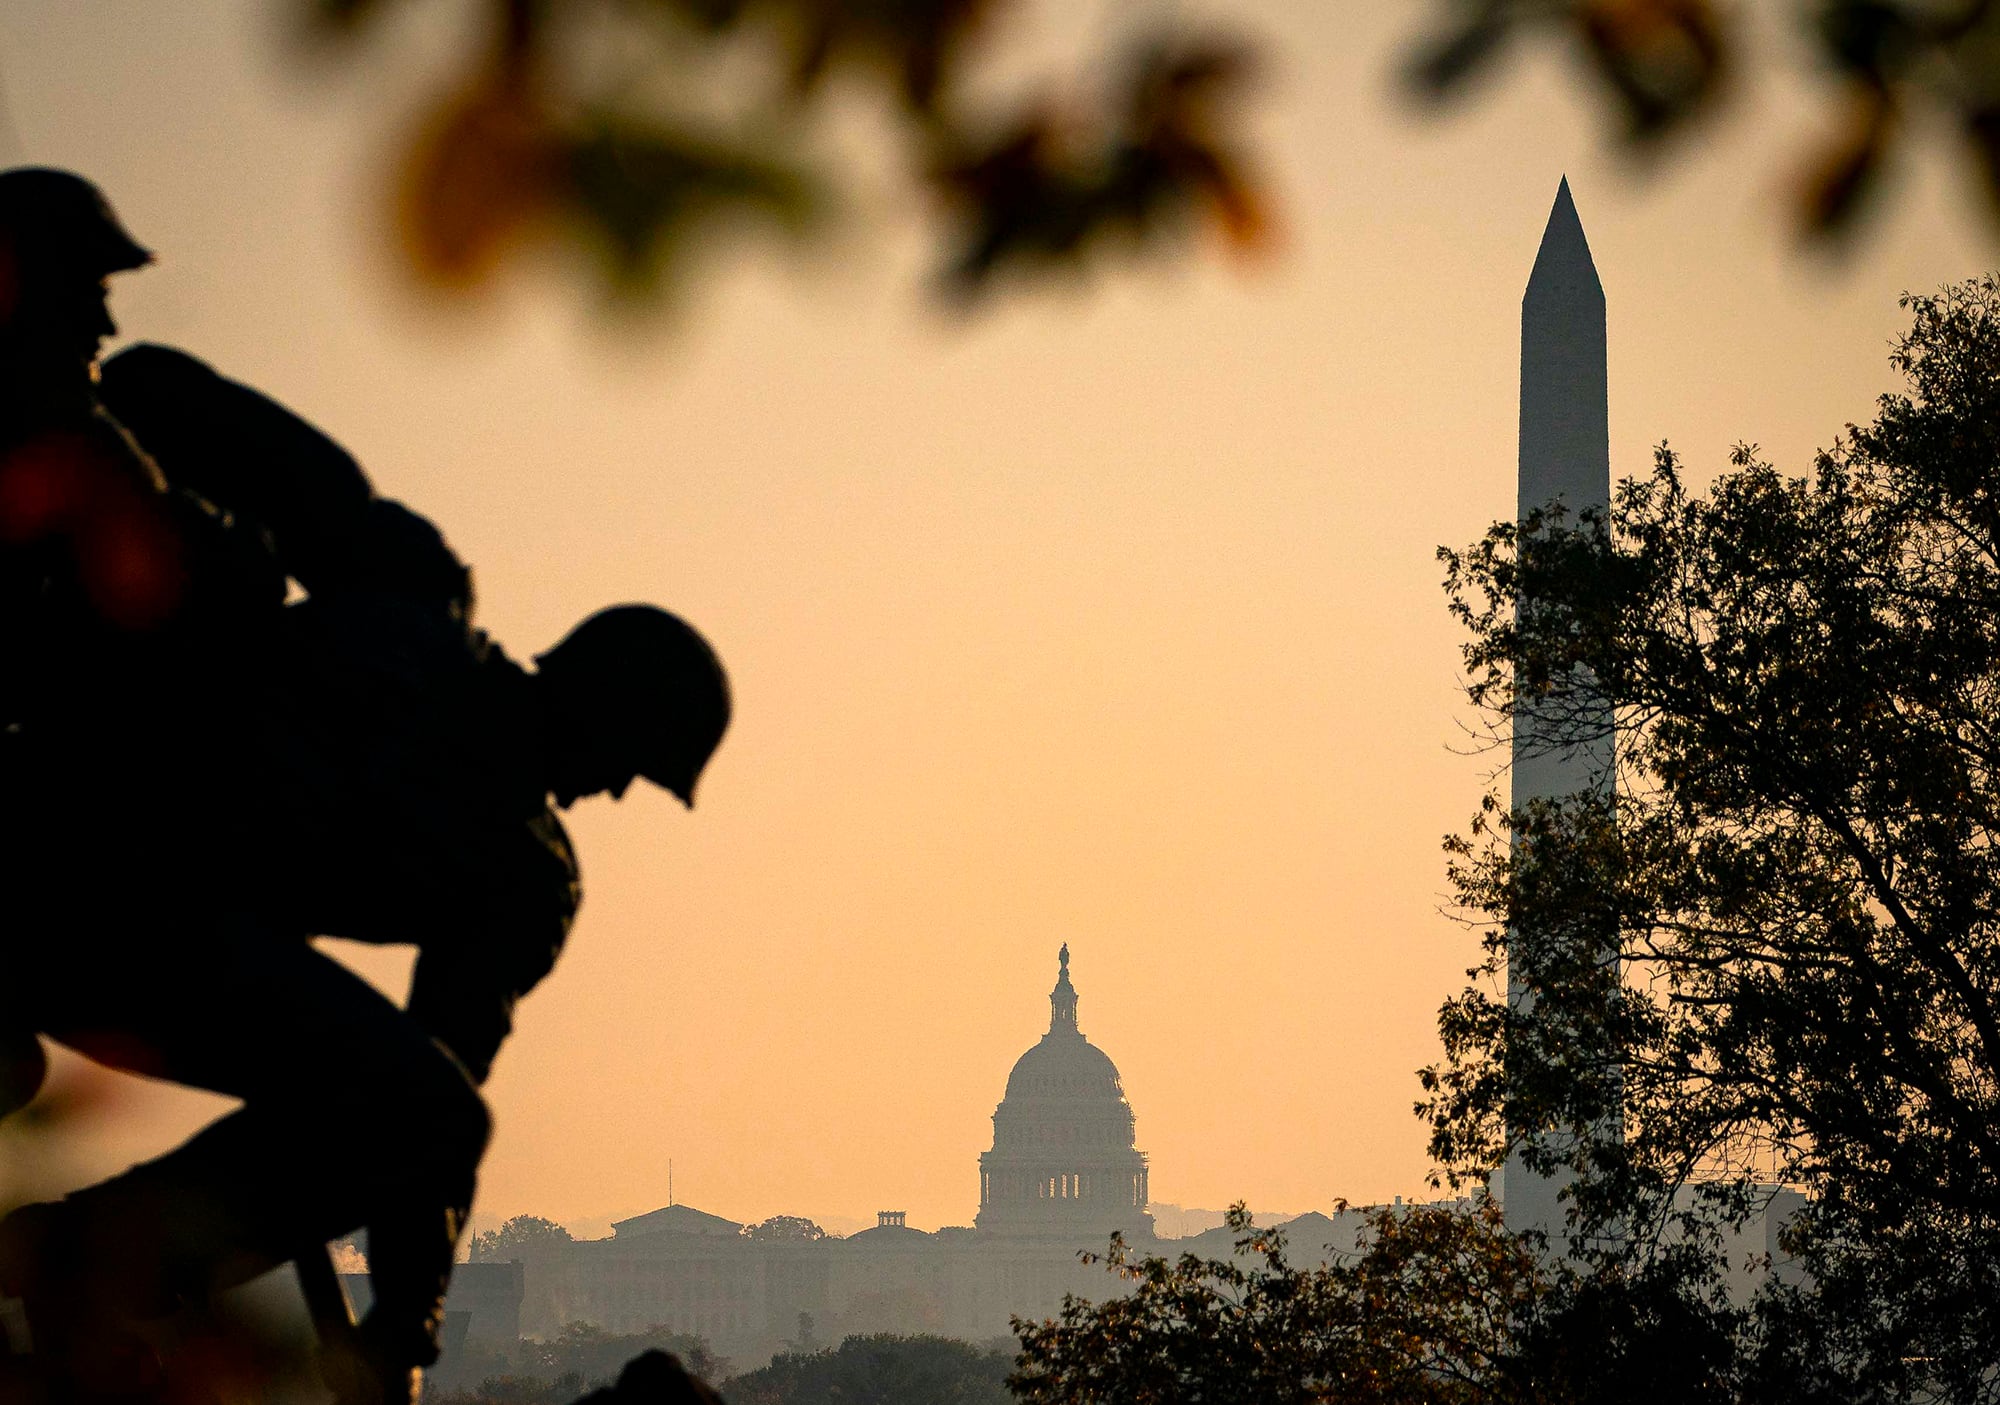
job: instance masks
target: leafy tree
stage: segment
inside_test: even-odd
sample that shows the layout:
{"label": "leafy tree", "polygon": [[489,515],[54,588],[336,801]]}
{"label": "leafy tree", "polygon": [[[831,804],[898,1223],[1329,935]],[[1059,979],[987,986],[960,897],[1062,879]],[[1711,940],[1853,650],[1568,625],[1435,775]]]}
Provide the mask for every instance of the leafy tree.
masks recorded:
{"label": "leafy tree", "polygon": [[1310,1402],[1454,1404],[1489,1399],[1506,1376],[1510,1330],[1549,1290],[1533,1255],[1505,1233],[1496,1208],[1488,1201],[1476,1208],[1414,1207],[1379,1210],[1367,1215],[1365,1243],[1356,1253],[1324,1267],[1294,1268],[1285,1256],[1283,1231],[1256,1229],[1242,1204],[1231,1208],[1228,1224],[1240,1237],[1234,1259],[1131,1257],[1119,1238],[1102,1260],[1130,1291],[1095,1303],[1068,1297],[1055,1321],[1015,1323],[1022,1355],[1009,1385],[1026,1405],[1142,1405],[1165,1401],[1200,1401],[1210,1405],[1306,1405]]}
{"label": "leafy tree", "polygon": [[[1992,1399],[2000,1350],[2000,740],[2000,282],[1990,277],[1903,301],[1913,320],[1890,358],[1907,385],[1820,455],[1811,478],[1786,478],[1747,445],[1706,495],[1687,490],[1675,455],[1662,447],[1652,477],[1620,486],[1611,523],[1548,516],[1497,527],[1467,552],[1442,552],[1454,610],[1472,634],[1465,651],[1471,695],[1501,733],[1517,700],[1529,701],[1551,741],[1576,740],[1615,706],[1620,779],[1615,803],[1540,803],[1514,814],[1490,796],[1470,835],[1451,844],[1457,900],[1485,923],[1486,960],[1441,1017],[1445,1058],[1425,1073],[1433,1155],[1456,1178],[1483,1178],[1520,1135],[1578,1172],[1573,1211],[1584,1226],[1619,1229],[1635,1259],[1748,1214],[1763,1183],[1795,1184],[1812,1197],[1787,1234],[1809,1278],[1773,1287],[1762,1306],[1762,1359],[1810,1365],[1771,1380],[1831,1379],[1830,1397]],[[1502,979],[1510,956],[1539,994],[1531,1010],[1508,1008]],[[1613,1145],[1591,1134],[1614,1099],[1623,1102],[1627,1134]],[[1604,931],[1618,932],[1623,979],[1597,956]]]}
{"label": "leafy tree", "polygon": [[1011,1386],[1028,1405],[1148,1405],[1193,1400],[1209,1405],[1485,1405],[1719,1405],[1764,1398],[1751,1389],[1750,1346],[1741,1314],[1723,1304],[1712,1260],[1683,1247],[1644,1264],[1585,1273],[1572,1264],[1545,1264],[1505,1231],[1495,1204],[1484,1200],[1470,1204],[1383,1208],[1368,1212],[1357,1250],[1324,1267],[1297,1268],[1285,1259],[1283,1231],[1257,1231],[1240,1205],[1231,1211],[1230,1226],[1241,1236],[1233,1260],[1130,1258],[1116,1245],[1104,1261],[1134,1289],[1100,1304],[1067,1299],[1057,1322],[1015,1324],[1024,1348]]}
{"label": "leafy tree", "polygon": [[[475,290],[521,253],[552,243],[589,253],[614,293],[644,292],[674,280],[703,238],[801,232],[855,189],[854,162],[822,155],[840,144],[833,109],[838,91],[858,92],[889,118],[899,175],[920,190],[944,244],[939,286],[956,297],[974,297],[1010,270],[1074,262],[1103,244],[1147,245],[1207,227],[1246,251],[1264,243],[1269,219],[1228,128],[1249,64],[1239,42],[1164,32],[1137,37],[1121,59],[1091,66],[1108,77],[1101,93],[1001,98],[986,40],[1012,6],[1000,0],[610,0],[594,4],[479,0],[477,38],[438,79],[404,141],[395,183],[403,248],[412,270],[444,291]],[[358,61],[361,39],[415,0],[285,0],[319,40]]]}
{"label": "leafy tree", "polygon": [[588,1392],[614,1384],[626,1365],[646,1351],[657,1350],[673,1353],[690,1373],[703,1380],[713,1380],[727,1370],[727,1363],[715,1356],[704,1339],[657,1326],[642,1333],[617,1334],[580,1322],[571,1324],[548,1342],[524,1341],[512,1372],[485,1377],[477,1387],[439,1392],[436,1405],[570,1405]]}
{"label": "leafy tree", "polygon": [[711,1380],[726,1372],[727,1364],[713,1354],[704,1338],[657,1325],[642,1332],[619,1334],[582,1322],[572,1322],[550,1341],[524,1343],[520,1359],[526,1372],[548,1379],[579,1378],[587,1389],[611,1383],[630,1360],[648,1350],[661,1350],[677,1356],[692,1375]]}
{"label": "leafy tree", "polygon": [[1513,1327],[1503,1355],[1478,1384],[1486,1400],[1524,1405],[1733,1405],[1736,1401],[1764,1404],[1794,1397],[1793,1391],[1771,1392],[1755,1369],[1755,1345],[1744,1314],[1725,1302],[1714,1259],[1695,1246],[1683,1245],[1635,1266],[1612,1266],[1590,1273],[1559,1267],[1545,1292],[1528,1304]]}
{"label": "leafy tree", "polygon": [[523,1215],[510,1218],[497,1230],[474,1234],[469,1246],[469,1256],[473,1262],[504,1262],[542,1257],[574,1241],[569,1231],[560,1224],[538,1216]]}
{"label": "leafy tree", "polygon": [[831,1401],[863,1405],[1010,1405],[1005,1383],[1011,1360],[1004,1352],[942,1337],[889,1335],[848,1336],[836,1349],[780,1353],[765,1367],[731,1379],[721,1388],[732,1405],[819,1405]]}
{"label": "leafy tree", "polygon": [[801,1216],[779,1215],[743,1229],[743,1236],[756,1241],[775,1243],[810,1243],[822,1241],[829,1237],[824,1229],[814,1221]]}
{"label": "leafy tree", "polygon": [[518,1376],[516,1344],[467,1337],[445,1352],[441,1359],[425,1372],[424,1383],[434,1402],[437,1397],[451,1398],[455,1394],[465,1394],[475,1385],[500,1379],[513,1379],[521,1382],[525,1390],[533,1379]]}

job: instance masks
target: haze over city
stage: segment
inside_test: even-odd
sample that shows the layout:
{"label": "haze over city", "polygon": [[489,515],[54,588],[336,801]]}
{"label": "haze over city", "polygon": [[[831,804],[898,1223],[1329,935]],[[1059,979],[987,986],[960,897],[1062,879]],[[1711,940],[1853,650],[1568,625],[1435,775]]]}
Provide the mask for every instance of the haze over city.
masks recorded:
{"label": "haze over city", "polygon": [[[98,179],[161,263],[116,285],[122,334],[182,345],[313,415],[476,565],[484,624],[522,656],[605,599],[658,599],[701,623],[730,663],[739,713],[690,817],[659,793],[583,804],[570,816],[592,895],[556,978],[529,1000],[489,1090],[499,1130],[482,1174],[481,1222],[526,1212],[597,1228],[675,1198],[746,1222],[781,1213],[860,1219],[892,1205],[923,1226],[967,1223],[1007,1068],[1044,1028],[1055,948],[1070,944],[1084,1032],[1117,1060],[1162,1201],[1297,1209],[1425,1193],[1414,1070],[1435,1057],[1435,1011],[1476,956],[1476,940],[1444,912],[1440,836],[1462,828],[1498,758],[1472,755],[1434,551],[1513,513],[1519,300],[1557,181],[1568,175],[1608,297],[1612,475],[1640,473],[1666,438],[1704,479],[1742,439],[1794,471],[1886,388],[1897,295],[1979,272],[1992,248],[1956,169],[1920,155],[1843,257],[1798,248],[1786,228],[1782,183],[1792,151],[1825,120],[1801,88],[1748,91],[1710,141],[1637,182],[1555,54],[1525,54],[1514,80],[1436,119],[1401,106],[1390,78],[1418,15],[1274,0],[1228,7],[1271,57],[1254,124],[1285,233],[1270,258],[1116,268],[947,320],[915,294],[927,254],[912,230],[832,256],[748,258],[713,272],[657,322],[606,322],[569,281],[529,276],[474,309],[438,310],[399,282],[386,254],[378,184],[391,124],[452,34],[417,16],[356,81],[299,63],[266,4],[20,1],[0,17],[1,159],[69,166]],[[59,1186],[111,1170],[197,1126],[213,1103],[135,1085],[55,1164],[19,1171]],[[1067,36],[1132,20],[1114,6],[1043,6],[1024,45],[1059,53]],[[408,963],[343,947],[372,977],[394,987]]]}

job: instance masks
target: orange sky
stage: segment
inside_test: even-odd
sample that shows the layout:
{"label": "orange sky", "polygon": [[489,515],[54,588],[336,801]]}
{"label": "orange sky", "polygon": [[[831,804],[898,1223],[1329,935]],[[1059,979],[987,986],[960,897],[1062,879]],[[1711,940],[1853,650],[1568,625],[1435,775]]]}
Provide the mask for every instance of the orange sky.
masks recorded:
{"label": "orange sky", "polygon": [[[1993,248],[1975,196],[1940,155],[1901,172],[1894,212],[1842,263],[1801,256],[1782,227],[1779,180],[1823,114],[1782,86],[1743,101],[1710,145],[1644,182],[1605,152],[1566,67],[1544,54],[1445,121],[1417,122],[1394,103],[1387,77],[1419,9],[1276,0],[1177,11],[1233,15],[1275,59],[1255,125],[1290,226],[1285,257],[1260,272],[1182,261],[1036,292],[966,324],[940,318],[917,294],[927,250],[894,212],[807,265],[747,257],[715,272],[674,320],[636,333],[606,329],[568,283],[528,277],[471,314],[420,308],[388,271],[374,182],[397,114],[438,56],[439,31],[404,25],[366,71],[313,73],[286,59],[268,3],[14,0],[0,16],[1,159],[71,165],[98,178],[161,265],[118,285],[125,333],[182,344],[316,417],[476,564],[485,624],[523,656],[602,602],[652,598],[700,623],[732,669],[740,714],[690,817],[657,792],[573,811],[589,899],[568,955],[525,1011],[490,1091],[499,1121],[478,1214],[540,1213],[588,1228],[666,1203],[669,1157],[679,1200],[739,1219],[906,1209],[913,1224],[967,1223],[1007,1068],[1046,1026],[1057,946],[1071,943],[1084,1031],[1119,1063],[1161,1201],[1295,1209],[1423,1191],[1414,1070],[1434,1055],[1433,1014],[1475,952],[1444,915],[1440,839],[1473,811],[1491,760],[1454,754],[1467,721],[1433,553],[1512,509],[1519,297],[1558,177],[1568,172],[1608,295],[1613,473],[1641,472],[1662,437],[1707,471],[1741,438],[1794,467],[1885,389],[1896,293],[1979,272]],[[166,1144],[211,1111],[202,1100],[134,1087],[54,1163],[4,1142],[14,1188],[101,1173]],[[1086,6],[1094,35],[1160,8]],[[370,953],[366,968],[391,982],[406,963]]]}

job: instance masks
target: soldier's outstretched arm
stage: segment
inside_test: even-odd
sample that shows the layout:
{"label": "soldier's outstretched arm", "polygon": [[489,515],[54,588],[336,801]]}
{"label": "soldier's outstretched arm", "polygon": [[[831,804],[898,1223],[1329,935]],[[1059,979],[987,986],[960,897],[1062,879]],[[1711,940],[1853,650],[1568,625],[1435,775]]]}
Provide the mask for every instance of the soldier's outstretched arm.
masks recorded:
{"label": "soldier's outstretched arm", "polygon": [[[417,1025],[455,1055],[475,1084],[484,1084],[498,1051],[512,1031],[514,1006],[550,971],[572,925],[580,895],[574,858],[558,820],[547,812],[506,829],[513,842],[467,846],[491,859],[483,873],[463,873],[463,883],[443,904],[425,903],[438,918],[420,946],[407,1008]],[[369,1221],[370,1263],[377,1299],[361,1329],[387,1359],[424,1362],[442,1324],[442,1303],[470,1203],[468,1198],[427,1205],[416,1201],[393,1207]],[[440,865],[426,865],[422,873],[432,878]]]}
{"label": "soldier's outstretched arm", "polygon": [[429,940],[422,940],[406,1008],[424,1029],[451,1050],[479,1085],[485,1082],[498,1051],[513,1029],[513,1009],[553,968],[572,926],[582,896],[575,861],[566,833],[552,814],[544,814],[504,827],[498,841],[478,848],[487,861],[481,873],[464,872],[458,892],[431,907],[436,912],[449,901],[460,920],[434,922]]}

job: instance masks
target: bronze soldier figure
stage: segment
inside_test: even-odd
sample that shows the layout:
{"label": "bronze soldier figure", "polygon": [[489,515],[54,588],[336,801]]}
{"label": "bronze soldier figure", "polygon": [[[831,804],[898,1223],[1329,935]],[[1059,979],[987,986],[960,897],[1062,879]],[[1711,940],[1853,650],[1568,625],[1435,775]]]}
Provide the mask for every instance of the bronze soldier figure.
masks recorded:
{"label": "bronze soldier figure", "polygon": [[[80,513],[7,516],[34,459],[21,454],[54,404],[116,442],[120,492],[181,499],[196,551],[165,531],[176,598],[158,617],[209,620],[208,629],[133,652],[118,700],[166,735],[141,748],[106,741],[107,708],[65,719],[38,673],[8,703],[8,782],[40,797],[81,778],[114,789],[118,821],[76,804],[66,824],[8,847],[25,873],[74,873],[105,857],[145,875],[139,891],[39,906],[15,932],[75,931],[77,941],[11,940],[8,1030],[38,1029],[103,1061],[234,1095],[246,1104],[174,1152],[56,1205],[28,1207],[0,1223],[0,1291],[28,1299],[38,1347],[97,1384],[142,1380],[149,1363],[117,1327],[304,1253],[361,1224],[371,1225],[377,1304],[362,1328],[368,1366],[384,1399],[409,1398],[413,1369],[433,1359],[440,1301],[487,1128],[476,1090],[510,1025],[512,1004],[549,969],[578,900],[574,856],[549,804],[623,789],[643,774],[686,800],[729,719],[727,682],[704,640],[664,611],[625,606],[591,617],[526,672],[470,627],[471,579],[428,522],[375,496],[350,456],[287,411],[176,353],[145,347],[113,359],[102,388],[171,471],[139,452],[90,394],[95,349],[109,329],[100,268],[90,282],[29,237],[50,223],[51,190],[117,229],[96,191],[63,173],[0,173],[0,216],[29,232],[8,243],[20,287],[71,288],[0,335],[71,367],[59,399],[25,376],[0,387],[19,430],[0,444],[0,539],[6,553],[9,632],[69,649],[119,617],[93,597]],[[309,932],[419,945],[410,1009],[400,1010],[303,942]],[[133,267],[143,253],[121,231],[106,256]],[[271,602],[289,574],[309,598],[279,611]],[[63,590],[91,607],[46,619]]]}

